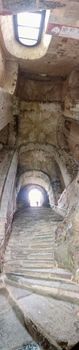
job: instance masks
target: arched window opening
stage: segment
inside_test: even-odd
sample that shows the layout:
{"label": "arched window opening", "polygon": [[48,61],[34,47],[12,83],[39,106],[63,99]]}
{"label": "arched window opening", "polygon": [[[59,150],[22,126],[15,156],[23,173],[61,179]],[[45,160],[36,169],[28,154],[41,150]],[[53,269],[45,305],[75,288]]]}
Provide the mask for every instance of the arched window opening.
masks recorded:
{"label": "arched window opening", "polygon": [[30,46],[28,47],[36,46],[41,40],[44,27],[45,17],[45,10],[41,10],[43,11],[33,12],[28,12],[18,13],[18,14],[13,16],[14,22],[14,27],[15,37],[17,41],[21,44],[25,46]]}

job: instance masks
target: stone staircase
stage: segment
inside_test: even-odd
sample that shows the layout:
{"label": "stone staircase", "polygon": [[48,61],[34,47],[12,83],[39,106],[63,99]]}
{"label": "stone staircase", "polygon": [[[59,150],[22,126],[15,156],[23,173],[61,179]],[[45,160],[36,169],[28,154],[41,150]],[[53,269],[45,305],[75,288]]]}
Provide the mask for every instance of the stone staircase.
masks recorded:
{"label": "stone staircase", "polygon": [[51,270],[55,267],[54,258],[54,244],[55,238],[54,240],[56,225],[57,227],[57,222],[62,220],[61,216],[55,213],[52,209],[48,208],[23,208],[25,209],[18,210],[16,214],[14,219],[13,224],[11,235],[6,249],[4,261],[4,272],[16,272],[28,275],[27,276],[43,278],[48,276],[52,277],[53,271]]}
{"label": "stone staircase", "polygon": [[30,291],[34,293],[52,297],[57,299],[62,300],[79,303],[79,287],[73,281],[71,272],[57,267],[54,257],[55,245],[55,230],[59,221],[63,220],[60,215],[56,214],[56,212],[49,208],[32,208],[28,209],[22,209],[18,210],[14,218],[12,230],[10,238],[5,253],[3,271],[4,275],[4,283],[15,286],[19,288],[23,288]]}
{"label": "stone staircase", "polygon": [[[79,303],[79,285],[73,282],[71,272],[56,267],[54,256],[55,240],[55,231],[58,222],[63,219],[50,208],[36,208],[34,209],[21,209],[15,214],[11,235],[6,250],[4,260],[3,272],[1,276],[1,279],[6,292],[6,297],[12,306],[12,309],[17,317],[23,324],[36,342],[42,345],[42,350],[44,348],[57,350],[67,349],[67,344],[71,345],[75,343],[79,340],[79,332],[75,326],[78,320],[77,316]],[[26,332],[27,340],[29,335]],[[7,326],[7,318],[5,318],[6,324]],[[13,340],[17,341],[16,336]],[[14,314],[12,317],[14,323]],[[2,324],[3,326],[3,319],[1,319]],[[3,335],[4,333],[4,327],[3,329]],[[6,330],[5,334],[7,334]]]}

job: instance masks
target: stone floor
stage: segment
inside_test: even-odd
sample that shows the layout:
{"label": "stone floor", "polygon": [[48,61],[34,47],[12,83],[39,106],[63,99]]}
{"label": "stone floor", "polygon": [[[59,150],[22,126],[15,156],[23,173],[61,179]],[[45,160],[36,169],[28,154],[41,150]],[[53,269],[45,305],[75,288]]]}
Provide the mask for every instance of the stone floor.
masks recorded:
{"label": "stone floor", "polygon": [[31,336],[28,331],[27,332],[24,326],[17,316],[10,303],[8,300],[6,293],[2,290],[2,292],[0,292],[0,350],[11,350],[21,348],[19,347],[25,345],[23,344],[28,344],[33,341],[32,337]]}
{"label": "stone floor", "polygon": [[20,292],[21,294],[19,294],[19,290],[17,288],[9,286],[10,287],[8,287],[11,293],[15,298],[18,302],[19,306],[24,314],[24,315],[26,322],[26,326],[28,322],[28,319],[36,326],[40,334],[41,334],[48,339],[49,343],[53,345],[56,344],[60,345],[62,349],[69,349],[75,344],[79,341],[79,305],[78,305],[60,300],[56,300],[53,298],[47,297],[41,296],[43,295],[38,295],[31,293],[25,296],[26,292],[24,291],[23,290],[24,295],[22,297],[22,291]]}

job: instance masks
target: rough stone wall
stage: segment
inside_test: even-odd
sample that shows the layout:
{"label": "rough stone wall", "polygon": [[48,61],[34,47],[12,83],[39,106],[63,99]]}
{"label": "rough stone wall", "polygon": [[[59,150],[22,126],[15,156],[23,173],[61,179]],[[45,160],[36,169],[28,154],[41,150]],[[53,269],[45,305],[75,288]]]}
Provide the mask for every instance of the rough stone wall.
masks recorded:
{"label": "rough stone wall", "polygon": [[10,124],[12,113],[11,113],[12,111],[12,101],[11,96],[2,89],[0,87],[0,130],[2,130],[9,122]]}
{"label": "rough stone wall", "polygon": [[17,153],[13,154],[13,151],[9,151],[9,153],[6,149],[4,153],[4,151],[1,152],[0,157],[1,162],[0,175],[0,269],[2,264],[3,255],[5,248],[7,242],[8,236],[11,230],[11,226],[14,210],[15,212],[16,206],[16,199],[15,192],[16,194],[15,187],[16,181],[17,161]]}
{"label": "rough stone wall", "polygon": [[[19,175],[27,171],[31,170],[42,171],[49,176],[52,184],[55,189],[56,203],[64,185],[61,174],[60,169],[58,174],[56,162],[54,158],[54,153],[55,149],[53,149],[53,145],[56,145],[57,122],[59,118],[61,111],[61,104],[56,102],[50,103],[41,103],[37,101],[31,102],[26,102],[15,99],[14,102],[14,106],[13,115],[14,117],[9,129],[10,130],[9,137],[9,144],[12,149],[15,144],[18,149],[19,155]],[[57,195],[56,192],[56,182],[57,184]],[[52,91],[51,94],[52,97]]]}
{"label": "rough stone wall", "polygon": [[26,4],[24,0],[20,0],[18,1],[14,0],[14,2],[11,0],[1,0],[0,7],[0,11],[4,13],[6,13],[10,11],[15,11],[17,12],[29,9],[33,9],[37,10],[39,8],[53,8],[53,9],[61,7],[59,8],[62,8],[63,7],[60,2],[62,0],[59,0],[59,2],[57,4],[53,3],[53,0],[52,1],[50,0],[49,2],[46,0],[41,1],[41,0],[37,3],[36,0],[32,0],[28,1],[28,0],[26,2]]}
{"label": "rough stone wall", "polygon": [[[71,140],[72,128],[73,126],[71,120],[63,116],[62,86],[63,82],[62,79],[51,80],[51,84],[43,79],[44,95],[42,95],[42,101],[45,96],[44,102],[39,102],[40,98],[39,90],[42,80],[39,85],[38,76],[36,80],[31,80],[25,79],[24,74],[20,74],[16,91],[17,97],[14,101],[13,108],[13,119],[9,129],[9,139],[8,137],[9,146],[12,148],[16,146],[18,148],[19,156],[19,176],[23,172],[34,170],[38,171],[42,171],[47,174],[50,178],[55,194],[56,204],[58,200],[61,193],[68,185],[73,179],[77,173],[78,165],[75,161],[75,156],[73,159],[73,151],[74,147],[73,136]],[[21,94],[22,90],[24,94],[24,100],[21,99]],[[48,101],[46,103],[46,98]],[[49,100],[50,95],[50,102]]]}
{"label": "rough stone wall", "polygon": [[18,74],[18,63],[14,61],[15,62],[5,59],[5,62],[3,72],[2,78],[0,82],[0,86],[6,91],[12,95],[15,93],[16,89]]}
{"label": "rough stone wall", "polygon": [[31,102],[47,102],[59,102],[61,103],[62,98],[63,82],[63,78],[59,77],[53,77],[42,74],[29,74],[24,71],[22,71],[20,70],[18,78],[17,87],[17,95],[21,100]]}
{"label": "rough stone wall", "polygon": [[[35,10],[42,8],[46,9],[50,8],[50,9],[54,10],[54,15],[56,14],[57,19],[60,13],[60,24],[61,22],[61,17],[63,17],[64,21],[66,21],[67,24],[71,16],[72,20],[72,24],[74,19],[76,20],[76,15],[78,15],[78,2],[77,0],[75,1],[76,5],[75,12],[74,10],[73,1],[71,0],[70,4],[68,0],[64,0],[63,5],[61,0],[57,1],[49,0],[39,0],[38,2],[35,0],[27,0],[26,2],[23,0],[4,0],[0,0],[0,10],[2,13],[2,10],[4,14],[10,11],[14,12],[14,11],[18,12],[21,11],[34,9]],[[66,17],[67,15],[67,19]]]}
{"label": "rough stone wall", "polygon": [[60,103],[48,103],[30,102],[26,102],[22,101],[20,105],[20,111],[19,124],[19,128],[18,143],[19,145],[26,142],[27,139],[27,142],[37,142],[42,144],[43,143],[56,144],[56,127],[58,119],[61,114],[61,107]]}
{"label": "rough stone wall", "polygon": [[[37,138],[38,138],[37,142],[44,142],[45,137],[45,142],[56,145],[63,150],[63,145],[65,151],[69,153],[70,151],[75,161],[77,161],[79,156],[79,147],[78,143],[79,143],[78,137],[79,127],[79,110],[78,99],[79,101],[78,76],[79,72],[77,68],[77,70],[73,71],[68,78],[64,80],[58,77],[53,78],[49,78],[45,77],[36,75],[35,80],[33,74],[29,79],[28,75],[23,72],[20,72],[18,81],[17,90],[17,96],[22,100],[20,112],[21,118],[22,121],[22,114],[24,117],[25,129],[27,124],[27,130],[28,126],[29,118],[32,118],[31,130],[32,134],[31,136],[33,141],[36,142],[36,131],[35,129],[39,128],[39,137],[37,133]],[[42,130],[44,127],[44,132],[41,137],[40,133],[41,133],[40,127],[41,121],[41,113],[42,115]],[[30,133],[30,128],[28,131],[28,138]],[[34,136],[33,133],[33,128],[34,130]],[[27,105],[28,101],[29,102],[28,106]],[[47,112],[49,108],[49,113]],[[46,122],[48,118],[48,123]]]}
{"label": "rough stone wall", "polygon": [[9,125],[5,126],[0,132],[0,149],[3,149],[4,145],[7,145],[8,143],[9,129]]}
{"label": "rough stone wall", "polygon": [[77,176],[63,193],[60,198],[58,202],[58,207],[61,207],[61,213],[63,208],[64,208],[66,214],[62,225],[59,224],[55,234],[56,236],[56,244],[57,242],[56,250],[56,254],[58,261],[58,263],[62,264],[63,258],[64,260],[64,265],[73,270],[76,279],[76,275],[77,277],[77,281],[79,281],[79,171],[77,175]]}
{"label": "rough stone wall", "polygon": [[5,60],[2,49],[1,48],[1,44],[0,46],[0,86],[1,86],[4,76],[4,70],[5,64]]}
{"label": "rough stone wall", "polygon": [[[53,156],[56,157],[55,152],[57,153],[63,164],[62,167],[63,169],[64,165],[67,169],[69,175],[70,173],[70,179],[73,179],[76,174],[77,169],[77,165],[74,160],[72,154],[71,150],[72,150],[71,146],[69,143],[70,131],[69,133],[66,124],[67,123],[63,115],[62,106],[62,102],[55,101],[50,103],[28,102],[21,101],[19,106],[18,127],[18,133],[17,144],[19,149],[20,159],[20,165],[24,166],[24,157],[27,170],[32,170],[32,166],[33,168],[38,170],[42,170],[48,174],[53,181],[53,177],[56,177],[57,171],[55,171],[55,174],[53,173],[54,169],[54,163]],[[26,147],[27,149],[27,156],[26,153]],[[59,161],[57,161],[57,162],[59,166]],[[60,170],[62,174],[62,172],[60,166]],[[41,161],[41,166],[39,165]],[[53,100],[53,95],[52,98]],[[73,145],[73,140],[72,143]],[[24,149],[25,146],[25,151]]]}

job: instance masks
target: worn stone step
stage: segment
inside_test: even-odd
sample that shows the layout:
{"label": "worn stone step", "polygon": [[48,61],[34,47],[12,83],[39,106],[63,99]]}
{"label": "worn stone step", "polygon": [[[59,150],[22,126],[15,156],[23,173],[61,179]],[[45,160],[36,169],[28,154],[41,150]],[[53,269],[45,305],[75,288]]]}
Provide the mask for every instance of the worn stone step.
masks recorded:
{"label": "worn stone step", "polygon": [[[26,238],[28,241],[28,235],[31,240],[32,238],[33,240],[33,238],[38,241],[39,240],[45,239],[43,240],[47,239],[46,240],[50,238],[51,240],[53,238],[55,230],[54,232],[54,229],[51,233],[49,230],[48,234],[46,234],[43,232],[41,236],[40,231],[38,235],[35,235],[34,231],[32,234],[32,231],[30,236],[29,236],[29,232],[28,232],[27,236],[25,231],[24,233],[24,237],[26,234]],[[23,234],[20,234],[20,238],[22,235]],[[17,237],[18,239],[18,236]]]}
{"label": "worn stone step", "polygon": [[[72,304],[68,302],[64,302],[60,300],[55,300],[55,298],[50,298],[45,296],[34,294],[36,293],[31,293],[25,289],[25,293],[30,293],[30,296],[23,298],[18,298],[19,294],[19,289],[12,286],[8,286],[9,290],[13,293],[14,299],[17,300],[21,310],[23,311],[25,316],[26,328],[27,326],[27,319],[29,319],[30,317],[31,322],[29,322],[29,330],[32,324],[32,329],[34,329],[38,331],[38,334],[40,330],[41,331],[43,335],[43,343],[40,340],[41,348],[45,349],[44,348],[56,350],[67,349],[67,346],[70,350],[76,343],[77,345],[77,349],[79,350],[78,347],[79,337],[79,333],[77,330],[76,326],[78,322],[78,315],[77,311],[78,309],[78,305],[72,305]],[[49,339],[49,341],[52,346],[48,346],[48,345],[45,340],[45,347],[44,344],[44,336],[45,334],[45,338]],[[33,327],[33,321],[34,322],[34,326],[36,327]],[[16,295],[16,291],[17,289],[17,293]],[[23,289],[20,290],[23,291]]]}
{"label": "worn stone step", "polygon": [[19,210],[14,217],[14,221],[13,223],[11,236],[8,243],[5,254],[4,263],[4,269],[5,271],[9,271],[18,270],[19,272],[26,269],[30,268],[30,271],[33,267],[35,269],[37,268],[43,270],[45,267],[45,269],[50,268],[50,269],[54,267],[55,263],[54,262],[54,243],[55,221],[52,219],[58,219],[59,216],[55,215],[55,212],[53,211],[49,208],[33,208],[33,211],[32,209],[26,210]]}
{"label": "worn stone step", "polygon": [[7,290],[2,289],[2,291],[0,291],[0,350],[4,350],[23,349],[23,344],[28,344],[32,343],[33,339],[30,334],[25,328],[23,324],[22,319],[22,317],[20,321],[19,312],[17,318],[17,314],[11,304],[9,296],[6,291]]}
{"label": "worn stone step", "polygon": [[15,217],[15,221],[19,215],[20,212],[20,217],[22,217],[22,221],[24,221],[24,217],[26,221],[26,217],[29,221],[29,219],[33,219],[35,216],[35,222],[37,218],[37,221],[39,217],[39,219],[43,218],[43,220],[45,215],[46,218],[46,220],[48,215],[53,221],[55,219],[57,221],[62,220],[62,216],[57,213],[56,212],[56,211],[50,208],[44,208],[42,207],[38,208],[22,208],[17,211]]}
{"label": "worn stone step", "polygon": [[[17,254],[22,251],[21,250],[22,247],[23,252],[24,256],[26,253],[30,253],[28,254],[33,253],[40,253],[45,252],[43,253],[47,254],[47,252],[52,252],[53,244],[53,242],[51,245],[47,246],[48,245],[44,245],[38,246],[40,245],[35,246],[37,245],[33,246],[30,246],[25,247],[24,251],[22,246],[21,248],[19,247],[19,251],[18,253],[18,249],[16,253]],[[13,255],[14,251],[13,247],[12,246],[11,252]],[[8,255],[10,251],[10,250],[8,247],[7,252]],[[28,247],[28,251],[27,252],[27,247]]]}
{"label": "worn stone step", "polygon": [[[20,265],[23,260],[25,264],[26,263],[29,262],[27,260],[29,260],[30,263],[30,261],[31,259],[26,259],[28,258],[24,256],[25,257],[18,256],[20,255],[13,256],[9,255],[5,261],[4,264],[6,261],[7,264],[13,262],[14,264],[15,260],[17,264],[17,261]],[[43,258],[43,256],[41,260],[39,255],[39,257],[38,257],[40,265],[44,260],[45,264],[48,260],[50,262],[53,256],[52,252],[50,257],[49,255],[46,259],[46,257]],[[36,257],[33,258],[35,259],[33,259],[36,264]]]}
{"label": "worn stone step", "polygon": [[39,256],[43,257],[43,255],[46,259],[47,261],[47,258],[52,256],[53,254],[52,250],[50,253],[48,250],[47,255],[45,251],[41,251],[43,252],[33,252],[29,253],[28,251],[27,256],[30,260],[30,258],[35,257],[36,258],[37,257],[41,257]]}
{"label": "worn stone step", "polygon": [[21,272],[21,268],[23,272],[24,269],[31,268],[37,268],[35,267],[39,268],[43,268],[41,269],[48,268],[53,268],[54,266],[54,262],[47,262],[47,260],[45,264],[45,262],[39,262],[41,263],[37,262],[33,263],[35,262],[27,262],[26,265],[23,261],[23,264],[19,262],[16,263],[16,261],[14,262],[12,262],[4,264],[4,271],[8,272],[15,271]]}
{"label": "worn stone step", "polygon": [[20,287],[30,290],[37,293],[38,294],[40,294],[53,297],[59,300],[69,301],[75,304],[77,303],[79,306],[79,285],[73,282],[68,282],[64,283],[64,281],[55,281],[41,280],[37,280],[25,278],[21,276],[18,276],[18,274],[9,274],[7,273],[5,277],[5,282],[8,284],[14,285]]}
{"label": "worn stone step", "polygon": [[[29,254],[33,252],[34,253],[38,253],[36,252],[41,253],[44,251],[44,247],[45,247],[45,252],[52,252],[52,245],[47,246],[42,246],[41,244],[41,247],[37,245],[37,250],[35,246],[35,249],[34,246],[30,245],[32,246],[28,246],[28,250]],[[23,251],[26,252],[26,249]]]}
{"label": "worn stone step", "polygon": [[40,241],[46,241],[44,240],[49,241],[53,240],[54,236],[54,232],[51,236],[50,232],[49,235],[47,237],[44,235],[41,237],[40,235],[37,237],[36,238],[34,233],[29,236],[29,233],[27,237],[25,231],[23,235],[22,234],[18,235],[13,235],[15,236],[10,238],[10,243],[11,245],[14,240],[15,239],[17,243],[19,239],[19,244],[25,243],[24,242],[24,240],[28,242],[29,243],[34,241],[38,242],[38,241],[42,242]]}
{"label": "worn stone step", "polygon": [[[47,253],[47,247],[49,251],[50,248],[52,250],[54,243],[54,242],[49,243],[51,244],[42,244],[42,241],[41,244],[37,244],[37,243],[32,245],[29,247],[28,243],[25,247],[25,249],[24,246],[19,246],[20,247],[16,250],[18,251],[19,250],[20,252],[20,248],[23,252],[23,247],[24,249],[25,254],[28,248],[28,250],[32,250],[33,252],[33,250],[37,251],[38,248],[38,251],[41,251],[41,249],[45,251],[45,248]],[[16,245],[12,245],[14,246],[8,246],[6,251],[7,253],[11,250],[14,251],[16,249]],[[17,246],[18,248],[18,244]]]}
{"label": "worn stone step", "polygon": [[[62,280],[66,281],[69,280],[67,281],[71,280],[72,283],[72,273],[69,271],[67,271],[63,269],[58,268],[48,269],[49,268],[45,269],[40,269],[36,268],[36,269],[31,268],[31,271],[29,268],[27,269],[23,271],[22,270],[22,274],[23,278],[24,276],[28,278],[37,279],[55,280],[59,280],[63,281]],[[19,274],[20,276],[20,273]]]}
{"label": "worn stone step", "polygon": [[[47,261],[48,256],[50,258],[53,254],[53,253],[52,249],[49,253],[49,250],[46,255],[46,252],[42,251],[43,252],[38,252],[32,253],[34,252],[29,253],[29,251],[24,254],[23,255],[22,257],[24,261],[25,258],[25,261],[28,257],[30,260],[30,257],[35,257],[36,259],[36,256],[39,257],[41,256],[42,259],[43,255]],[[11,259],[17,259],[17,258],[21,259],[21,254],[17,252],[14,254],[14,251],[13,253],[11,252],[12,253],[8,256],[11,256]]]}

